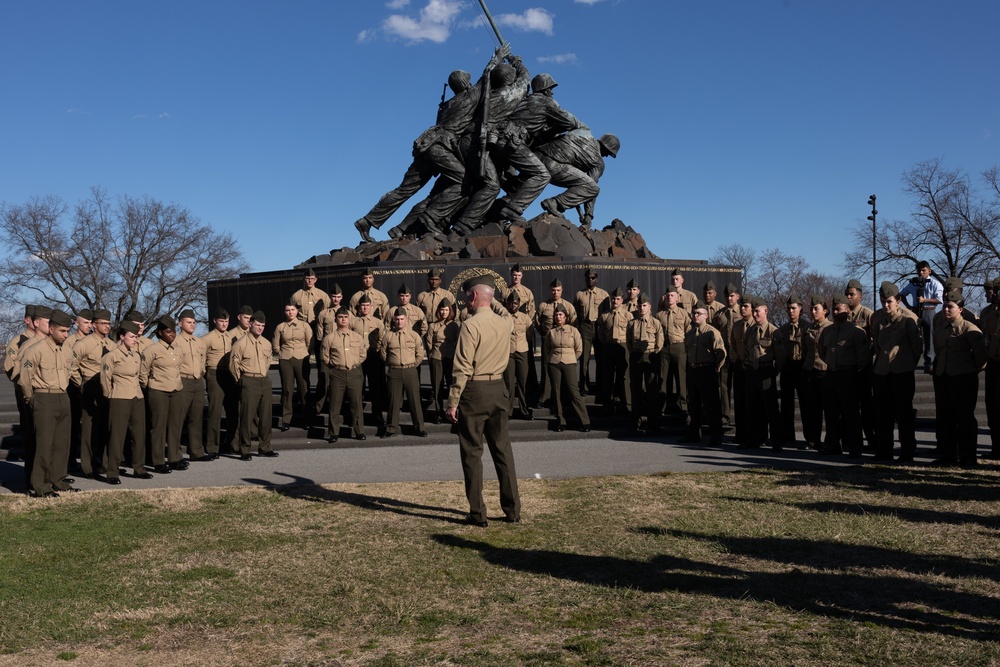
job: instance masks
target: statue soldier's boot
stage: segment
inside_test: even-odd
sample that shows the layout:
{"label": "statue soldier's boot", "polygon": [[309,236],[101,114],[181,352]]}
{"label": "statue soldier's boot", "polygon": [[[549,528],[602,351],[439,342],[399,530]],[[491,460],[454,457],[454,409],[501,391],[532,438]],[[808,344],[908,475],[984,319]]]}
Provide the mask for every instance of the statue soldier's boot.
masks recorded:
{"label": "statue soldier's boot", "polygon": [[363,241],[369,243],[373,243],[375,242],[373,238],[370,234],[371,226],[366,217],[362,217],[355,222],[354,225],[357,230],[361,235]]}
{"label": "statue soldier's boot", "polygon": [[388,234],[392,239],[397,240],[401,239],[404,235],[403,230],[399,226],[388,229]]}
{"label": "statue soldier's boot", "polygon": [[508,206],[504,206],[499,213],[500,220],[508,221],[511,223],[522,225],[526,222],[522,215]]}
{"label": "statue soldier's boot", "polygon": [[558,204],[557,200],[554,198],[549,198],[541,201],[541,208],[553,216],[564,217],[562,213],[563,209]]}

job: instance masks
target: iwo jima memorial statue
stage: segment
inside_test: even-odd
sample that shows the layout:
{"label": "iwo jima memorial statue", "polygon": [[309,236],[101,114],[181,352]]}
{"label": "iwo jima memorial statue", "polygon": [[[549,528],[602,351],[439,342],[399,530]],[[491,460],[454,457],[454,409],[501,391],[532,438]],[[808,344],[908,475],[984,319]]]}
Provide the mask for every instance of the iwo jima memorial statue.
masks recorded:
{"label": "iwo jima memorial statue", "polygon": [[[448,99],[442,98],[434,125],[420,132],[412,146],[412,162],[399,185],[382,196],[368,213],[352,222],[362,244],[315,255],[290,270],[244,274],[238,279],[211,282],[208,286],[209,310],[219,305],[234,313],[244,303],[278,316],[308,270],[317,277],[315,286],[327,292],[336,284],[345,293],[345,305],[351,294],[363,289],[362,274],[374,275],[374,287],[393,297],[402,283],[415,295],[427,288],[425,278],[432,268],[444,274],[440,286],[450,291],[459,307],[464,306],[463,281],[489,273],[503,292],[515,265],[523,274],[522,282],[540,302],[549,297],[552,280],[561,279],[569,296],[585,287],[584,272],[590,268],[600,274],[600,285],[610,291],[634,281],[655,301],[664,293],[674,270],[680,269],[697,295],[709,281],[720,287],[740,279],[739,269],[698,260],[664,260],[651,253],[640,234],[617,218],[599,229],[595,224],[595,205],[607,158],[617,158],[621,144],[617,134],[605,133],[596,138],[589,127],[555,101],[556,80],[548,73],[531,74],[502,38],[483,0],[479,3],[500,45],[475,84],[467,71],[455,70],[448,77],[446,87],[454,94]],[[388,229],[389,240],[379,241],[371,235],[432,180],[432,187],[398,224]],[[557,192],[539,202],[544,212],[527,221],[523,214],[547,187]],[[280,317],[269,318],[268,335]],[[353,216],[344,215],[345,233]],[[577,214],[578,226],[565,216]]]}

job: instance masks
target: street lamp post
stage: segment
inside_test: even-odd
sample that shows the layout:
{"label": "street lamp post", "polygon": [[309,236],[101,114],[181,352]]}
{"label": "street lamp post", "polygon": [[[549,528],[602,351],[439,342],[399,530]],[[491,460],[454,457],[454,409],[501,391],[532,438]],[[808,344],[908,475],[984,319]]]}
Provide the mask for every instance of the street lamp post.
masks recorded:
{"label": "street lamp post", "polygon": [[873,281],[872,286],[873,302],[874,310],[878,309],[877,267],[877,236],[876,217],[878,212],[876,209],[876,195],[872,194],[868,199],[868,203],[871,207],[871,214],[866,218],[872,222],[872,261]]}

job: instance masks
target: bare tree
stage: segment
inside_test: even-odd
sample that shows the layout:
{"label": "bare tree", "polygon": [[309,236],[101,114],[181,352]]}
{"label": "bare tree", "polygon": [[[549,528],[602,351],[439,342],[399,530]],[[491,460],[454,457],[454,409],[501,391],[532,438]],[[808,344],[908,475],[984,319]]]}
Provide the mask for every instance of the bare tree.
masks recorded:
{"label": "bare tree", "polygon": [[45,303],[73,313],[82,308],[109,308],[116,323],[131,309],[141,310],[150,319],[188,307],[205,312],[208,281],[235,277],[249,268],[232,234],[220,234],[200,222],[187,209],[152,199],[123,196],[113,202],[102,188],[93,188],[90,197],[78,203],[71,211],[58,197],[36,197],[22,205],[0,204],[0,239],[9,252],[0,262],[0,298],[13,313],[16,301]]}
{"label": "bare tree", "polygon": [[749,293],[753,293],[755,287],[753,283],[755,276],[754,270],[756,259],[756,251],[737,243],[718,247],[710,262],[717,264],[725,264],[739,267],[741,271],[741,279],[742,289]]}
{"label": "bare tree", "polygon": [[981,247],[988,257],[984,260],[985,272],[984,278],[994,278],[1000,275],[1000,170],[995,166],[983,172],[982,178],[988,189],[988,194],[982,198],[978,200],[974,208],[966,213],[967,222],[974,243]]}

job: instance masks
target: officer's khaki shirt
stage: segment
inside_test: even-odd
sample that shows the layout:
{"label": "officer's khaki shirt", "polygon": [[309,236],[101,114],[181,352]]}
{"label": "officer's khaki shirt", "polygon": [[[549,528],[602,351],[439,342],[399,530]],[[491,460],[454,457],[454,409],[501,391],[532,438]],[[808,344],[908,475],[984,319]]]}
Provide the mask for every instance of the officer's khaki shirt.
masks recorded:
{"label": "officer's khaki shirt", "polygon": [[427,358],[436,360],[449,359],[453,357],[461,324],[453,319],[446,321],[439,320],[431,323],[423,337],[427,353]]}
{"label": "officer's khaki shirt", "polygon": [[822,329],[818,339],[817,352],[825,362],[828,371],[849,370],[860,370],[866,367],[871,362],[870,345],[868,338],[863,329],[852,322],[848,320],[842,323],[834,321],[832,325]]}
{"label": "officer's khaki shirt", "polygon": [[545,336],[554,325],[554,317],[555,307],[560,304],[567,310],[567,324],[573,325],[577,319],[577,314],[573,305],[564,299],[561,298],[555,301],[548,300],[539,304],[534,319],[534,325],[541,335]]}
{"label": "officer's khaki shirt", "polygon": [[266,376],[269,371],[272,359],[272,344],[263,335],[257,336],[251,334],[243,337],[234,344],[230,356],[230,373],[239,382],[244,374],[257,377]]}
{"label": "officer's khaki shirt", "polygon": [[181,374],[183,378],[192,379],[201,379],[205,375],[207,353],[205,344],[201,339],[182,331],[177,336],[174,346],[180,349],[182,356]]}
{"label": "officer's khaki shirt", "polygon": [[140,384],[150,389],[167,392],[179,391],[182,387],[181,375],[182,353],[176,346],[176,342],[172,345],[168,345],[162,340],[157,340],[142,353],[142,364],[140,372]]}
{"label": "officer's khaki shirt", "polygon": [[914,373],[923,351],[923,342],[917,322],[904,315],[901,308],[892,318],[883,310],[877,311],[883,315],[873,319],[873,347],[874,360],[873,374],[880,375],[907,373]]}
{"label": "officer's khaki shirt", "polygon": [[278,324],[274,332],[272,340],[273,352],[280,360],[303,359],[309,356],[312,342],[312,327],[300,320],[290,322],[286,321]]}
{"label": "officer's khaki shirt", "polygon": [[598,339],[605,343],[614,343],[625,346],[627,342],[628,323],[634,318],[632,314],[623,303],[621,306],[607,313],[602,314],[599,320],[597,328],[597,335]]}
{"label": "officer's khaki shirt", "polygon": [[565,324],[556,327],[549,331],[548,337],[548,351],[549,355],[546,361],[550,364],[575,364],[582,354],[583,349],[582,338],[578,330],[574,327]]}
{"label": "officer's khaki shirt", "polygon": [[329,297],[327,293],[315,287],[308,289],[300,289],[291,296],[289,303],[294,304],[298,309],[298,318],[308,323],[312,323],[316,318],[318,314],[328,306],[329,302]]}
{"label": "officer's khaki shirt", "polygon": [[803,371],[826,371],[827,367],[825,361],[818,351],[818,343],[819,337],[824,329],[832,325],[832,320],[826,319],[821,323],[813,321],[803,334]]}
{"label": "officer's khaki shirt", "polygon": [[508,287],[502,293],[504,303],[511,292],[517,293],[520,301],[520,310],[533,319],[536,311],[536,305],[534,296],[531,290],[522,284],[516,286]]}
{"label": "officer's khaki shirt", "polygon": [[71,348],[77,360],[77,369],[71,379],[74,385],[81,386],[90,379],[100,374],[103,363],[103,357],[115,348],[115,343],[108,337],[102,337],[95,333],[88,336],[74,347]]}
{"label": "officer's khaki shirt", "polygon": [[655,317],[649,315],[645,317],[637,316],[630,323],[627,332],[627,347],[634,352],[653,354],[660,352],[664,344],[664,338],[662,326]]}
{"label": "officer's khaki shirt", "polygon": [[687,363],[695,367],[701,367],[705,364],[712,363],[716,372],[720,371],[726,360],[726,349],[721,333],[714,327],[706,323],[698,327],[692,327],[685,335],[685,348]]}
{"label": "officer's khaki shirt", "polygon": [[456,348],[453,367],[454,380],[449,393],[448,408],[458,407],[463,391],[471,378],[502,377],[507,367],[510,355],[510,341],[513,319],[501,317],[488,308],[479,308],[461,327]]}
{"label": "officer's khaki shirt", "polygon": [[671,344],[684,343],[686,334],[692,328],[692,323],[690,315],[678,305],[672,309],[667,308],[658,312],[656,317],[663,327],[665,340],[665,344]]}
{"label": "officer's khaki shirt", "polygon": [[609,309],[610,305],[610,296],[607,291],[599,287],[593,287],[595,288],[582,290],[577,292],[574,301],[574,305],[581,321],[595,323],[601,314]]}
{"label": "officer's khaki shirt", "polygon": [[952,376],[979,372],[987,361],[987,350],[984,335],[978,327],[960,316],[953,324],[946,319],[933,330],[935,355],[934,370],[936,376]]}
{"label": "officer's khaki shirt", "polygon": [[104,357],[100,377],[101,386],[104,396],[109,399],[134,399],[143,397],[139,379],[142,358],[137,349],[129,351],[123,344],[119,344]]}
{"label": "officer's khaki shirt", "polygon": [[205,364],[206,370],[214,370],[219,371],[228,369],[228,357],[232,348],[232,339],[231,334],[214,329],[201,338],[206,350]]}
{"label": "officer's khaki shirt", "polygon": [[751,368],[757,369],[768,364],[777,364],[783,359],[785,354],[783,338],[778,333],[778,328],[768,321],[764,326],[754,322],[749,325],[744,337],[748,362]]}
{"label": "officer's khaki shirt", "polygon": [[408,326],[402,329],[386,329],[380,338],[378,350],[387,367],[394,368],[409,368],[418,366],[425,357],[424,348],[420,336]]}
{"label": "officer's khaki shirt", "polygon": [[326,336],[321,342],[320,355],[321,362],[328,366],[342,370],[351,370],[362,364],[367,357],[369,347],[366,339],[355,330],[349,328],[343,331],[336,330]]}
{"label": "officer's khaki shirt", "polygon": [[372,309],[371,314],[378,318],[382,318],[388,310],[389,306],[388,296],[373,287],[371,289],[365,290],[360,290],[351,297],[350,304],[350,309],[356,312],[358,302],[362,296],[368,296],[372,304]]}
{"label": "officer's khaki shirt", "polygon": [[19,360],[20,372],[18,379],[25,400],[30,400],[35,391],[56,392],[65,392],[69,386],[70,377],[75,370],[75,362],[72,349],[64,345],[59,347],[52,341],[51,336],[45,336],[33,345],[26,348]]}

